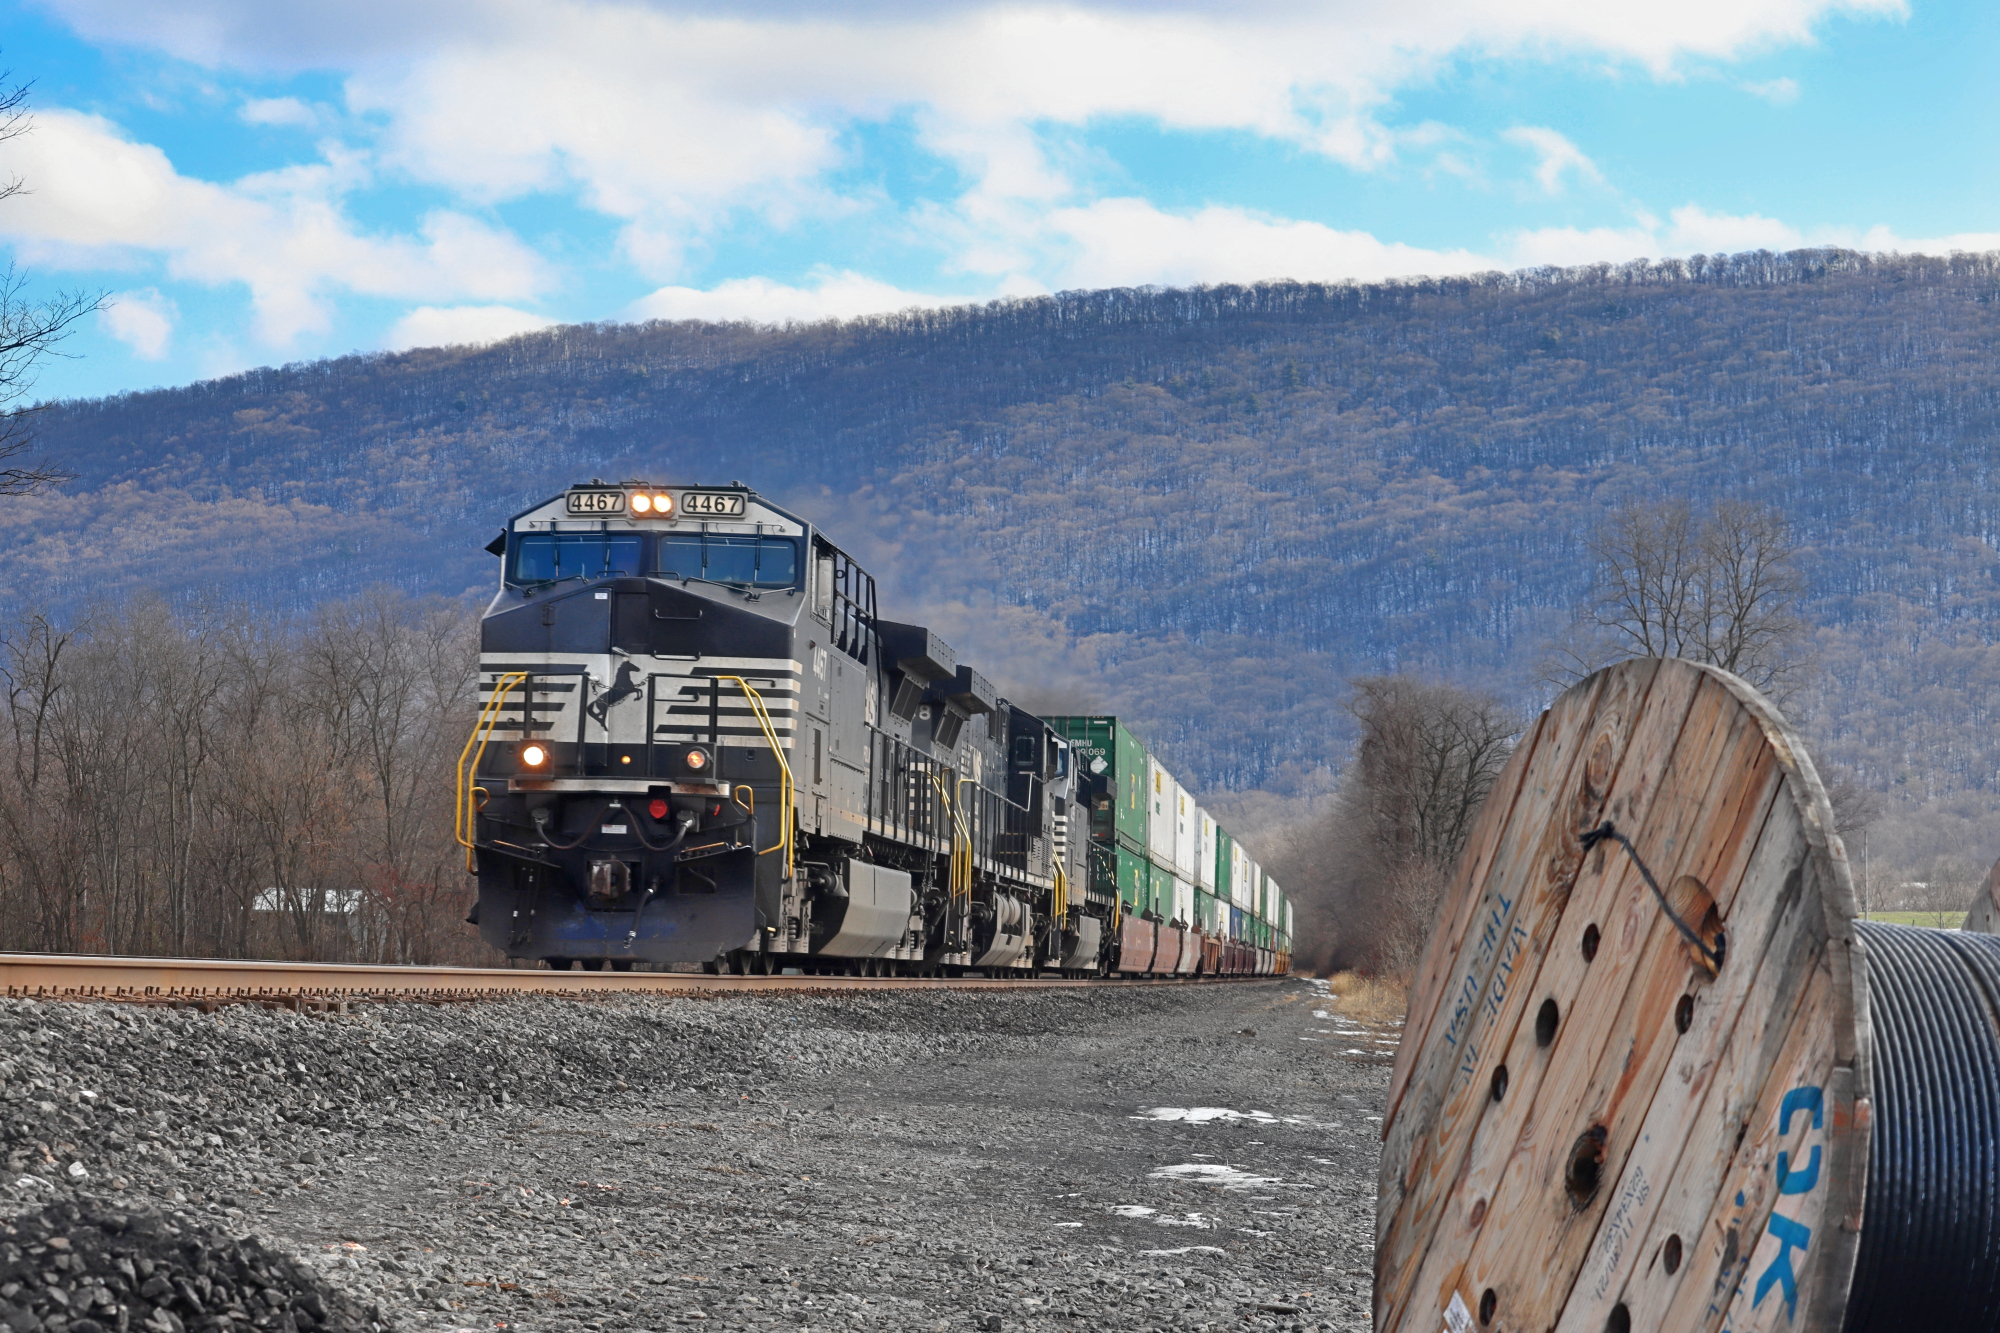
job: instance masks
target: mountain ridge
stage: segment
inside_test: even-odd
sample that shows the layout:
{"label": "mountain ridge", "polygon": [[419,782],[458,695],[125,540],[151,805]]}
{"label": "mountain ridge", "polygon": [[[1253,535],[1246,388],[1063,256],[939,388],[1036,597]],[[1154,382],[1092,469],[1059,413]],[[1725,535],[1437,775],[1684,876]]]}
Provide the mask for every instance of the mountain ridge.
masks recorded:
{"label": "mountain ridge", "polygon": [[896,619],[932,618],[1021,696],[1115,708],[1132,716],[1199,791],[1320,791],[1349,736],[1340,705],[1350,676],[1407,668],[1496,686],[1525,707],[1542,697],[1532,662],[1589,582],[1583,534],[1623,498],[1742,496],[1783,509],[1799,535],[1825,671],[1796,705],[1818,749],[1914,805],[1970,801],[1945,835],[1991,854],[1986,810],[2000,758],[1984,727],[1999,597],[2000,506],[1988,495],[2000,433],[2000,255],[1880,256],[1817,249],[1383,284],[1307,284],[1093,292],[787,328],[693,324],[563,326],[494,345],[341,358],[47,409],[39,434],[78,481],[0,512],[0,546],[54,605],[144,590],[300,607],[380,580],[414,591],[473,596],[494,574],[480,548],[509,512],[588,475],[745,481],[808,514],[875,569]]}

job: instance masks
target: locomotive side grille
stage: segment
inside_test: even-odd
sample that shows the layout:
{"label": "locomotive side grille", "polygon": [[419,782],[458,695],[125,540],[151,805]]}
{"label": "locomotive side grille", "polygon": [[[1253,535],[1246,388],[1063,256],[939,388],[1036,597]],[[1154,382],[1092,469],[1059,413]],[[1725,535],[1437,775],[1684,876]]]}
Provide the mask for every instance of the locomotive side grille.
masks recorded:
{"label": "locomotive side grille", "polygon": [[[567,708],[577,688],[576,678],[534,678],[522,687],[511,691],[495,715],[492,730],[495,736],[548,735]],[[478,692],[478,702],[482,708],[492,697],[498,677],[486,678],[483,673]],[[523,726],[530,716],[534,720],[532,729]]]}
{"label": "locomotive side grille", "polygon": [[[718,684],[709,673],[698,671],[697,675],[675,680],[655,679],[653,738],[655,743],[684,743],[703,742],[721,745],[763,746],[765,740],[762,726],[749,700],[732,684]],[[792,674],[761,678],[744,673],[745,677],[758,692],[780,744],[789,749],[797,731],[800,696],[799,678]],[[738,674],[721,667],[726,674]]]}

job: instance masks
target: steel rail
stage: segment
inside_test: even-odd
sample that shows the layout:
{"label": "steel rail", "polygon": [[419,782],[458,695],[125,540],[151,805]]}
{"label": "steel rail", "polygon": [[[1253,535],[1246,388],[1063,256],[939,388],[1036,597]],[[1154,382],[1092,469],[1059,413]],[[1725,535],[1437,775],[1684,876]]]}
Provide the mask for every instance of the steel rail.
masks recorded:
{"label": "steel rail", "polygon": [[751,975],[437,967],[12,953],[0,953],[0,997],[97,999],[154,1002],[410,999],[482,999],[534,994],[580,996],[639,993],[691,995],[767,991],[878,991],[908,989],[988,990],[1177,984],[1254,978],[1189,977],[1140,982],[1115,978],[1077,979],[1044,976],[1015,978],[874,978],[813,975]]}

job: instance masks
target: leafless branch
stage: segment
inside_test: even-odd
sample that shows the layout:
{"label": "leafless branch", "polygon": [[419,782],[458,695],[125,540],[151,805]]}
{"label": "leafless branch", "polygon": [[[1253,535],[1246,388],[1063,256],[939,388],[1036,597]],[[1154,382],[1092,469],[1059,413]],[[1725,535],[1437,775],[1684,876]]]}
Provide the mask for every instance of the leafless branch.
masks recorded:
{"label": "leafless branch", "polygon": [[[49,356],[61,356],[58,346],[82,318],[103,308],[102,293],[65,292],[42,302],[25,297],[25,277],[10,265],[0,280],[0,461],[19,459],[31,449],[34,440],[31,425],[36,408],[20,406],[33,388],[35,368]],[[69,478],[71,474],[53,463],[24,461],[0,469],[0,496],[24,495]],[[26,108],[30,84],[8,84],[11,74],[0,71],[0,144],[29,133],[33,123]],[[18,178],[0,182],[0,202],[24,192],[25,184]]]}
{"label": "leafless branch", "polygon": [[1630,656],[1674,656],[1716,665],[1741,676],[1782,704],[1798,688],[1806,669],[1803,652],[1809,628],[1798,611],[1806,589],[1787,524],[1779,513],[1743,501],[1724,501],[1699,520],[1687,503],[1679,499],[1651,504],[1627,504],[1609,514],[1586,543],[1595,564],[1593,588],[1565,640],[1553,645],[1543,673],[1552,683],[1567,684],[1611,661]]}

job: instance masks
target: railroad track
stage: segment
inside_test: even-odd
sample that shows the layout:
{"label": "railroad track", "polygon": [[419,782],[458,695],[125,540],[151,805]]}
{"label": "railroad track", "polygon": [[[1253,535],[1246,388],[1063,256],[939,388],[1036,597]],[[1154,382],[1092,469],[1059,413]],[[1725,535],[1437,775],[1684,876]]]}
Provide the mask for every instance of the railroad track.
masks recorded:
{"label": "railroad track", "polygon": [[953,989],[969,990],[1187,984],[1192,978],[1145,982],[1058,978],[878,978],[794,975],[751,976],[640,972],[563,972],[525,969],[401,966],[11,953],[0,953],[0,995],[10,998],[88,999],[203,1008],[246,1003],[312,1011],[339,1010],[356,1001],[452,1002],[505,998],[527,994],[581,997],[631,993],[696,995],[761,991],[824,992]]}

